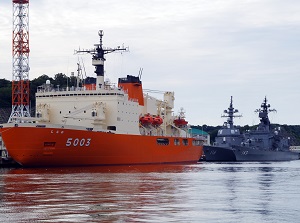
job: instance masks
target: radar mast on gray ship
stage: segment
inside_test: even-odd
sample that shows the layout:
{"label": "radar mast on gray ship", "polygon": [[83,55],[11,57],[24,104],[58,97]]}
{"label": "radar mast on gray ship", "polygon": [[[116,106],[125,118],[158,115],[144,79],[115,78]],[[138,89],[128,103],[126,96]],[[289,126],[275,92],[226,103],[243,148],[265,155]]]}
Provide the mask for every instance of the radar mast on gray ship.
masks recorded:
{"label": "radar mast on gray ship", "polygon": [[261,103],[261,108],[255,110],[255,112],[259,114],[260,122],[258,128],[258,130],[263,130],[270,131],[270,121],[268,116],[269,112],[276,112],[276,109],[270,109],[270,104],[267,104],[267,99],[265,96],[265,98],[262,104]]}
{"label": "radar mast on gray ship", "polygon": [[242,117],[242,115],[237,114],[239,111],[233,107],[233,100],[231,95],[231,99],[229,107],[227,110],[224,110],[224,114],[220,117],[227,118],[227,122],[224,122],[222,128],[218,130],[218,133],[213,144],[213,146],[204,146],[203,150],[204,152],[204,157],[206,161],[235,161],[235,156],[233,151],[232,150],[234,145],[239,145],[242,141],[242,136],[239,130],[234,124],[233,119],[237,117]]}
{"label": "radar mast on gray ship", "polygon": [[267,103],[267,98],[265,97],[263,102],[260,108],[255,111],[259,114],[260,122],[258,126],[255,130],[250,130],[244,134],[245,137],[243,141],[240,146],[234,146],[234,151],[237,161],[284,161],[295,160],[299,159],[299,153],[290,151],[290,146],[289,137],[284,137],[281,132],[280,128],[271,129],[271,124],[268,116],[269,112],[275,112],[275,109],[270,109],[270,104]]}
{"label": "radar mast on gray ship", "polygon": [[[228,109],[229,110],[224,110],[224,114],[222,115],[221,116],[221,117],[226,118],[227,118],[227,124],[229,125],[229,129],[233,129],[234,127],[233,122],[233,118],[238,117],[242,117],[242,115],[236,115],[234,114],[239,112],[238,109],[234,109],[233,107],[233,103],[232,96],[231,97],[230,105]],[[226,123],[225,121],[224,125]]]}

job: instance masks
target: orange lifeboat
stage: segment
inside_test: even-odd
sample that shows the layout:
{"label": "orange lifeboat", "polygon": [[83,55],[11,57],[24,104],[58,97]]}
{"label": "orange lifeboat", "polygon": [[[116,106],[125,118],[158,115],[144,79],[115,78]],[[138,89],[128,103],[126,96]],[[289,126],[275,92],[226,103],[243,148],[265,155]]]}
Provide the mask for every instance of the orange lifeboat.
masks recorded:
{"label": "orange lifeboat", "polygon": [[145,126],[152,124],[153,120],[153,117],[149,114],[145,114],[147,115],[142,116],[139,120],[142,125]]}
{"label": "orange lifeboat", "polygon": [[159,116],[157,116],[153,118],[153,120],[152,125],[157,127],[161,125],[163,123],[163,119]]}
{"label": "orange lifeboat", "polygon": [[183,118],[180,118],[180,117],[176,119],[172,122],[176,125],[174,126],[181,127],[185,126],[189,123]]}

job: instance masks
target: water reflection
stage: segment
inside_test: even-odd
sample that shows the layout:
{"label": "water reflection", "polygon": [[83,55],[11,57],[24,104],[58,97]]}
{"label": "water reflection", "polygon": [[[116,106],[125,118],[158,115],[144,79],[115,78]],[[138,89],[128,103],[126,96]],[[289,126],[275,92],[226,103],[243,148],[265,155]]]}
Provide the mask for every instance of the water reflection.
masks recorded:
{"label": "water reflection", "polygon": [[231,173],[231,177],[230,177],[225,180],[225,185],[228,190],[228,206],[227,210],[232,213],[234,213],[238,212],[239,209],[238,208],[236,205],[238,197],[237,191],[239,186],[239,179],[236,173],[238,173],[240,169],[241,168],[239,168],[235,166],[230,166],[228,167],[222,168],[221,167],[222,171],[229,172]]}
{"label": "water reflection", "polygon": [[56,167],[46,168],[26,168],[8,169],[6,173],[13,174],[47,174],[51,173],[55,174],[88,173],[141,173],[162,172],[164,173],[169,172],[173,173],[182,172],[198,172],[201,168],[201,166],[196,164],[186,165],[167,164],[161,165],[154,165],[118,165],[112,166],[113,165],[104,166],[96,166],[74,167],[60,167],[54,168]]}
{"label": "water reflection", "polygon": [[272,211],[270,207],[270,203],[272,202],[272,188],[271,188],[275,182],[274,181],[274,173],[272,172],[276,171],[273,167],[266,166],[258,168],[259,173],[260,173],[258,177],[258,181],[261,199],[260,200],[260,207],[257,211],[265,217],[268,215],[272,214]]}
{"label": "water reflection", "polygon": [[[295,173],[298,169],[299,163],[296,169],[290,168],[294,163],[283,163],[277,162],[273,163],[257,162],[253,162],[249,163],[213,163],[205,165],[202,172],[210,171],[209,185],[211,193],[209,195],[210,198],[206,200],[210,204],[210,208],[205,209],[205,211],[215,213],[222,213],[222,220],[216,217],[209,219],[214,222],[218,221],[223,222],[234,222],[243,218],[242,222],[262,222],[278,222],[278,219],[282,220],[286,214],[281,214],[284,213],[291,212],[286,204],[282,205],[282,200],[286,200],[286,196],[290,196],[287,188],[291,189],[293,186],[295,189],[295,183],[288,177],[295,175]],[[296,201],[295,197],[290,200]],[[299,173],[296,178],[299,180]],[[298,194],[296,197],[300,197]]]}
{"label": "water reflection", "polygon": [[44,221],[49,220],[52,222],[67,221],[76,222],[126,222],[151,220],[155,222],[165,222],[173,212],[182,211],[180,207],[181,202],[190,198],[184,196],[180,191],[182,178],[174,176],[183,173],[198,172],[202,170],[199,165],[161,165],[144,166],[115,166],[82,168],[76,167],[72,168],[28,169],[13,169],[8,171],[4,176],[2,189],[5,194],[1,199],[9,210],[6,217],[11,221],[19,221],[21,213],[27,221],[35,221],[39,220]]}
{"label": "water reflection", "polygon": [[300,162],[252,163],[202,163],[195,165],[114,166],[94,167],[15,169],[0,169],[0,222],[25,222],[19,219],[26,219],[26,222],[163,222],[260,222],[293,222],[300,217],[298,205],[300,198],[298,191],[298,186],[300,182]]}

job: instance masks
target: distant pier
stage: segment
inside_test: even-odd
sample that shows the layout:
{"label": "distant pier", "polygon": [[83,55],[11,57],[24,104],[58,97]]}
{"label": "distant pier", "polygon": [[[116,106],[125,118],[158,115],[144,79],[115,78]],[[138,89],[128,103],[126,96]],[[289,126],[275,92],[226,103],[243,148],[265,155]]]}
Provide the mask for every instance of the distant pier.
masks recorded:
{"label": "distant pier", "polygon": [[300,146],[290,146],[290,149],[291,151],[300,153]]}

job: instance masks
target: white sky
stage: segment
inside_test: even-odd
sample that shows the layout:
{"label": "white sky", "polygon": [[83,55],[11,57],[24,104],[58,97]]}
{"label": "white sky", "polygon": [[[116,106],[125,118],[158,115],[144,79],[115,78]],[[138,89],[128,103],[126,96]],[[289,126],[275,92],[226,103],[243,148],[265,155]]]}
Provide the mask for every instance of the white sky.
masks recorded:
{"label": "white sky", "polygon": [[[99,42],[98,29],[104,29],[104,47],[129,46],[130,52],[121,54],[113,53],[108,55],[105,69],[107,78],[116,83],[118,77],[124,77],[128,74],[137,75],[140,68],[143,68],[143,88],[175,92],[175,114],[182,106],[186,111],[187,120],[194,125],[221,125],[225,120],[220,117],[224,109],[228,108],[231,96],[233,96],[234,106],[242,113],[243,117],[235,120],[236,125],[257,124],[259,120],[254,110],[259,107],[266,95],[271,105],[278,112],[270,115],[272,123],[299,125],[300,95],[300,1],[296,0],[147,0],[91,0],[87,1],[77,0],[30,0],[30,80],[47,73],[51,77],[60,72],[68,75],[75,70],[78,59],[83,61],[88,76],[94,76],[90,55],[73,55],[75,49],[89,49]],[[12,34],[12,1],[0,1],[0,78],[12,79],[12,54],[11,50]],[[163,95],[155,95],[161,99]]]}

